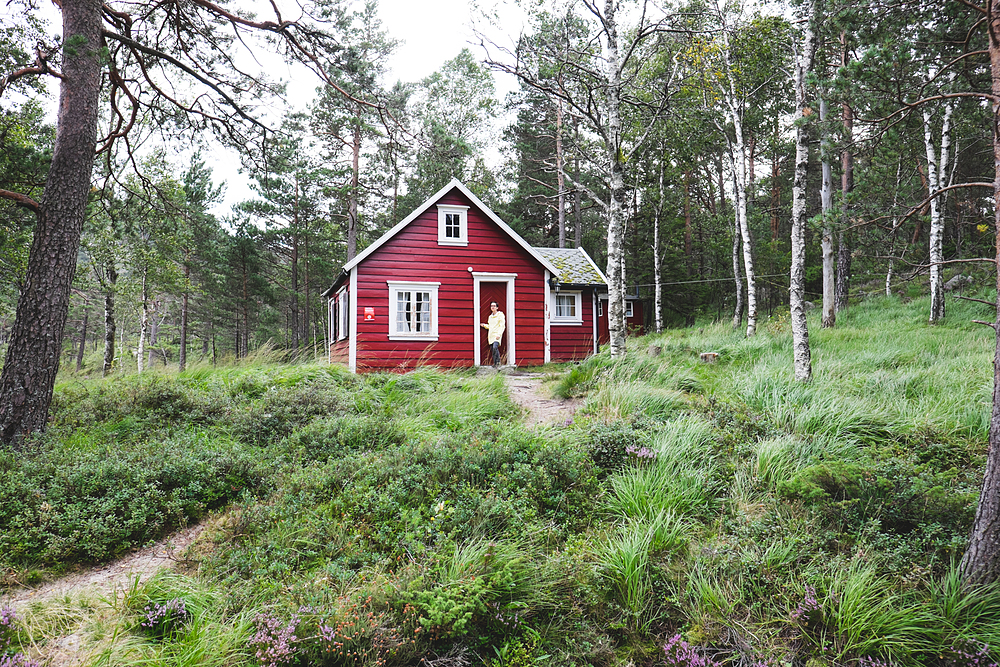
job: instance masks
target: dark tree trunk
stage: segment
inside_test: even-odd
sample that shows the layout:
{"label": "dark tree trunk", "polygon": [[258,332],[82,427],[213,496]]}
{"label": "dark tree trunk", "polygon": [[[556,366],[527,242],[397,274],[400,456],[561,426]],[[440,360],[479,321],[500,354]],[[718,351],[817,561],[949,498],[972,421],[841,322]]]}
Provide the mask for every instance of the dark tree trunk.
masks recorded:
{"label": "dark tree trunk", "polygon": [[97,134],[98,107],[101,77],[100,55],[102,22],[99,0],[62,0],[64,58],[56,139],[51,166],[47,177],[30,253],[24,287],[18,302],[15,322],[0,380],[0,443],[18,449],[27,436],[45,429],[59,362],[71,288],[91,181]]}
{"label": "dark tree trunk", "polygon": [[77,357],[76,364],[76,371],[80,372],[82,368],[84,354],[85,354],[86,339],[89,319],[89,310],[85,310]]}
{"label": "dark tree trunk", "polygon": [[[1000,271],[996,271],[996,277],[998,290],[995,323],[996,339],[994,365],[994,386],[991,418],[988,441],[988,456],[978,505],[968,547],[963,556],[960,567],[964,582],[968,586],[991,583],[1000,579]],[[995,168],[994,192],[995,208],[995,270],[1000,269],[1000,125],[1000,103],[994,101],[991,106],[994,114],[992,127]],[[988,26],[993,96],[1000,96],[1000,0],[990,0],[991,12]]]}
{"label": "dark tree trunk", "polygon": [[115,305],[114,286],[117,279],[117,273],[113,267],[109,267],[107,273],[109,285],[106,290],[105,295],[105,340],[102,372],[102,376],[105,377],[112,371],[114,362],[115,352],[115,338],[116,334],[115,313]]}
{"label": "dark tree trunk", "polygon": [[179,371],[182,372],[186,369],[186,358],[188,326],[188,318],[189,296],[187,287],[190,283],[190,266],[185,262],[184,269],[184,278],[185,290],[182,295],[181,310],[180,335],[179,360]]}

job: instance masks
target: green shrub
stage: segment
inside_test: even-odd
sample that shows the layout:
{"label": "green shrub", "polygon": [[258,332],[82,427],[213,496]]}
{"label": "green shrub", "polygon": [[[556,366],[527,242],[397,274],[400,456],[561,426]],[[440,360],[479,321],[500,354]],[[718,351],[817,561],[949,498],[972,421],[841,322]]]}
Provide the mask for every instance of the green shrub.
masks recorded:
{"label": "green shrub", "polygon": [[200,518],[207,510],[222,505],[247,490],[260,490],[266,478],[262,465],[255,458],[234,443],[190,433],[124,450],[75,451],[44,451],[27,454],[0,453],[0,561],[9,564],[36,562],[50,564],[108,560],[182,525]]}
{"label": "green shrub", "polygon": [[330,457],[342,456],[352,452],[366,449],[377,450],[401,444],[405,441],[406,435],[395,420],[389,418],[359,415],[350,415],[315,420],[288,436],[280,445],[281,449],[291,452],[300,452],[306,460],[324,460]]}

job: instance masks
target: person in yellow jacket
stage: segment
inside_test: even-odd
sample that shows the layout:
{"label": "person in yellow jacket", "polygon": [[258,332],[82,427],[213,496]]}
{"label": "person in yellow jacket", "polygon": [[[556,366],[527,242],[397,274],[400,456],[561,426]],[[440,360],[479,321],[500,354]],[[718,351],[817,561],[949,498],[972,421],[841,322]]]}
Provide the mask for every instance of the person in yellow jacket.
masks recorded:
{"label": "person in yellow jacket", "polygon": [[491,312],[487,323],[481,323],[482,327],[488,330],[487,337],[487,341],[490,346],[494,367],[499,366],[500,360],[500,353],[499,349],[501,339],[505,330],[505,314],[499,310],[497,302],[491,301],[490,306]]}

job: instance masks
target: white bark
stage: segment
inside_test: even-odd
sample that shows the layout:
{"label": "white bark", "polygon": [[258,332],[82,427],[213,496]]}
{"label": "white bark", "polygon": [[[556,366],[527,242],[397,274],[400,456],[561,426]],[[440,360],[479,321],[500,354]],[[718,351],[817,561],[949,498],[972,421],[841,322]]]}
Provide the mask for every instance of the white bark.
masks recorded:
{"label": "white bark", "polygon": [[608,250],[609,308],[609,340],[610,356],[614,359],[625,358],[624,295],[623,255],[624,247],[624,159],[621,142],[622,135],[620,109],[621,103],[622,82],[619,60],[617,28],[615,14],[617,8],[615,0],[606,0],[604,16],[604,61],[608,85],[606,95],[607,128],[605,146],[608,165],[609,205],[607,211],[608,226],[607,235]]}
{"label": "white bark", "polygon": [[140,322],[140,328],[137,352],[137,371],[140,375],[144,370],[143,365],[146,332],[148,324],[148,304],[147,281],[146,271],[143,271],[142,286]]}
{"label": "white bark", "polygon": [[944,202],[942,196],[934,196],[944,185],[945,176],[948,171],[951,137],[951,119],[954,109],[954,103],[945,103],[944,108],[941,132],[940,154],[936,154],[933,134],[932,113],[926,106],[923,111],[924,139],[927,163],[928,196],[931,197],[930,206],[929,252],[930,268],[931,309],[929,321],[933,324],[941,321],[945,315],[945,305],[942,274],[944,221],[942,211]]}
{"label": "white bark", "polygon": [[835,302],[836,298],[836,264],[832,220],[833,196],[832,167],[829,158],[831,148],[825,122],[828,110],[826,100],[821,98],[819,106],[819,116],[823,131],[821,164],[822,172],[821,206],[823,221],[821,242],[822,260],[822,328],[829,328],[835,326],[836,318]]}
{"label": "white bark", "polygon": [[796,130],[796,153],[793,190],[791,245],[790,297],[791,324],[793,340],[794,371],[796,380],[803,382],[811,381],[811,355],[804,302],[806,201],[806,184],[808,165],[808,127],[805,120],[807,114],[806,79],[807,72],[811,69],[815,52],[814,23],[815,0],[807,0],[804,10],[806,18],[801,52],[796,54],[794,82],[798,122]]}
{"label": "white bark", "polygon": [[658,188],[658,199],[654,217],[654,239],[653,243],[655,306],[655,331],[659,334],[662,330],[662,301],[660,245],[660,221],[663,207],[664,191],[664,173],[663,154],[660,150],[659,159]]}

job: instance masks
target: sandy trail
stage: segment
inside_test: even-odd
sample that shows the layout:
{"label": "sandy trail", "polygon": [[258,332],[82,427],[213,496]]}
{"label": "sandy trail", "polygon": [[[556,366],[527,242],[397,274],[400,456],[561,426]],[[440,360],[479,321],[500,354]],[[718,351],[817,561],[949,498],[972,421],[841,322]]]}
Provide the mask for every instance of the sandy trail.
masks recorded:
{"label": "sandy trail", "polygon": [[563,399],[544,396],[541,390],[543,379],[542,375],[536,375],[511,373],[504,376],[511,397],[513,401],[527,410],[528,414],[525,418],[525,423],[530,426],[542,424],[549,425],[564,425],[568,420],[572,420],[580,403],[579,399]]}

